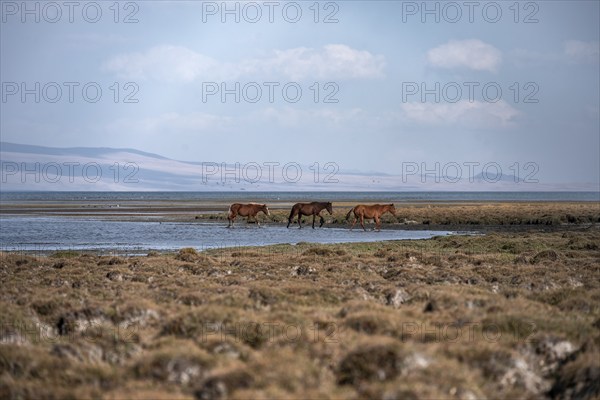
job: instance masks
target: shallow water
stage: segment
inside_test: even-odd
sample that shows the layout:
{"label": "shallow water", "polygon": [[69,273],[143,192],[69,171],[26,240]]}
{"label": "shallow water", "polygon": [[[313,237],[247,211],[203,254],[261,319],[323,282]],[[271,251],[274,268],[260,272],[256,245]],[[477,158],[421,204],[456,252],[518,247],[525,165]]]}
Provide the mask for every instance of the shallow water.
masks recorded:
{"label": "shallow water", "polygon": [[145,222],[110,221],[88,218],[13,216],[1,216],[0,221],[0,251],[32,251],[45,253],[60,250],[104,250],[130,252],[152,249],[161,250],[173,250],[190,246],[199,250],[222,247],[257,246],[285,243],[294,244],[301,242],[325,243],[366,242],[372,241],[414,239],[424,239],[453,233],[448,231],[412,231],[385,229],[380,232],[369,231],[365,232],[360,228],[351,231],[347,228],[318,228],[313,230],[310,225],[302,229],[277,225],[264,225],[259,226],[241,223],[231,230],[224,223]]}

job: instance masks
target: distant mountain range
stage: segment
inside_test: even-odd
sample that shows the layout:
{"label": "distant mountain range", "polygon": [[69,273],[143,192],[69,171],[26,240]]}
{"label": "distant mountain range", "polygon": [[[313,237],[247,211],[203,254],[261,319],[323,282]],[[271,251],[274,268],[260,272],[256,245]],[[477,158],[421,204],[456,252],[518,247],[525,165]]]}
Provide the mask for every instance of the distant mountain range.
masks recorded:
{"label": "distant mountain range", "polygon": [[234,191],[238,190],[261,191],[296,191],[300,190],[347,191],[546,191],[562,190],[583,191],[598,189],[590,184],[557,184],[528,183],[511,175],[499,174],[493,169],[486,174],[480,172],[470,177],[463,171],[464,176],[444,175],[430,172],[424,175],[407,168],[403,177],[401,169],[397,174],[338,170],[336,165],[319,165],[318,174],[314,166],[291,163],[270,164],[266,163],[224,164],[213,162],[192,162],[173,160],[160,155],[132,149],[89,147],[60,148],[0,142],[1,190],[6,191],[36,190],[69,191],[89,190],[94,191]]}

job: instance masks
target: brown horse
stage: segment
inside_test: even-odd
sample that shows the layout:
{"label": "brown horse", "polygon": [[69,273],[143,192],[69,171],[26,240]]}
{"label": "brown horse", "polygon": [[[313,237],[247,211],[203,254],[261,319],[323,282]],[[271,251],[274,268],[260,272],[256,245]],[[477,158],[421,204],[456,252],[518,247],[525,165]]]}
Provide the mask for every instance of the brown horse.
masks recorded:
{"label": "brown horse", "polygon": [[346,220],[348,220],[353,212],[355,217],[355,218],[350,229],[351,231],[358,219],[360,219],[360,224],[366,232],[366,229],[363,222],[364,218],[371,219],[375,219],[376,229],[380,230],[381,225],[380,218],[383,213],[389,212],[396,217],[396,210],[393,204],[380,205],[379,203],[374,205],[358,205],[354,207],[348,212],[346,216]]}
{"label": "brown horse", "polygon": [[288,221],[287,227],[288,229],[294,217],[294,216],[298,215],[298,220],[299,228],[301,228],[301,217],[304,215],[313,215],[312,227],[314,230],[315,226],[315,219],[317,215],[320,217],[320,228],[324,224],[325,220],[319,213],[324,209],[328,211],[331,216],[332,212],[332,202],[312,202],[310,203],[298,203],[293,206],[289,216]]}
{"label": "brown horse", "polygon": [[258,212],[262,211],[265,215],[269,216],[270,214],[268,207],[264,204],[251,203],[247,204],[234,203],[229,207],[228,217],[229,223],[228,227],[233,227],[234,222],[237,215],[244,217],[248,217],[248,222],[252,216],[254,218],[259,226],[260,224],[256,217]]}

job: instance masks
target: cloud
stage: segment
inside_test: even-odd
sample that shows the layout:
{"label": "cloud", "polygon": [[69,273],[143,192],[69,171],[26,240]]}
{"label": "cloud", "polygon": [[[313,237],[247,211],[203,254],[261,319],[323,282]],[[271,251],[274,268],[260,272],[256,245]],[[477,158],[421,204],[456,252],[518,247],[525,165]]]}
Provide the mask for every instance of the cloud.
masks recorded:
{"label": "cloud", "polygon": [[303,47],[280,51],[276,50],[274,57],[262,61],[263,65],[274,72],[279,72],[291,79],[315,78],[320,79],[327,78],[334,79],[357,78],[368,78],[383,77],[384,59],[381,55],[374,56],[370,52],[357,50],[345,45],[337,44],[325,45],[321,51]]}
{"label": "cloud", "polygon": [[588,63],[598,63],[600,59],[600,43],[597,41],[587,42],[576,40],[570,40],[565,42],[564,49],[564,53],[568,58],[570,62],[574,62],[579,63],[579,62]]}
{"label": "cloud", "polygon": [[469,39],[460,41],[452,40],[445,44],[439,46],[428,51],[427,56],[429,63],[435,67],[446,68],[467,68],[480,71],[485,71],[496,72],[502,60],[502,53],[497,48],[478,39]]}
{"label": "cloud", "polygon": [[503,100],[493,103],[478,101],[471,102],[467,100],[462,100],[455,103],[404,103],[401,107],[402,115],[404,119],[418,123],[419,125],[434,126],[457,126],[467,128],[486,128],[509,127],[514,124],[514,119],[521,113]]}
{"label": "cloud", "polygon": [[354,79],[377,78],[384,76],[385,61],[383,56],[373,54],[364,50],[357,50],[342,44],[329,44],[320,49],[301,47],[284,50],[274,50],[268,57],[244,59],[236,63],[221,62],[210,57],[181,46],[162,45],[153,47],[144,52],[139,52],[124,54],[113,57],[104,63],[103,68],[123,78],[132,79],[151,79],[170,82],[191,82],[198,79],[209,80],[233,80],[244,76],[269,75],[269,79],[281,77],[293,80],[312,79]]}

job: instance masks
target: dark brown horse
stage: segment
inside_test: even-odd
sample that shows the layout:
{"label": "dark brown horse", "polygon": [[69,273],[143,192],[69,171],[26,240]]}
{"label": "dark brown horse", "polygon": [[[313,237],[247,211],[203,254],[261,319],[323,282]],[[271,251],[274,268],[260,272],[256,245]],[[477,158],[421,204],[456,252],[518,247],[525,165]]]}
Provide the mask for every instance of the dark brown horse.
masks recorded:
{"label": "dark brown horse", "polygon": [[331,216],[332,212],[332,202],[312,202],[310,203],[298,203],[293,206],[289,216],[288,221],[287,227],[288,229],[293,220],[294,216],[298,215],[298,220],[299,228],[301,228],[301,219],[303,215],[313,215],[312,227],[314,230],[315,226],[315,219],[317,215],[320,217],[320,228],[324,224],[325,220],[320,214],[323,209],[326,209]]}
{"label": "dark brown horse", "polygon": [[268,207],[264,204],[251,203],[247,204],[234,203],[229,207],[228,217],[229,223],[228,227],[233,227],[234,222],[237,215],[244,217],[248,217],[248,222],[251,217],[255,219],[259,226],[260,224],[256,217],[258,212],[262,211],[265,215],[269,216],[270,214]]}
{"label": "dark brown horse", "polygon": [[360,223],[364,230],[366,231],[364,224],[364,218],[371,219],[375,219],[376,229],[380,230],[381,225],[380,218],[383,213],[389,212],[396,217],[396,210],[393,204],[380,205],[379,203],[374,205],[358,205],[354,207],[348,212],[346,216],[346,220],[348,220],[353,212],[355,217],[355,218],[350,229],[351,231],[358,219],[360,219]]}

